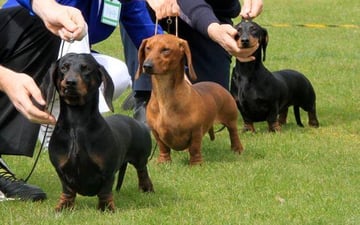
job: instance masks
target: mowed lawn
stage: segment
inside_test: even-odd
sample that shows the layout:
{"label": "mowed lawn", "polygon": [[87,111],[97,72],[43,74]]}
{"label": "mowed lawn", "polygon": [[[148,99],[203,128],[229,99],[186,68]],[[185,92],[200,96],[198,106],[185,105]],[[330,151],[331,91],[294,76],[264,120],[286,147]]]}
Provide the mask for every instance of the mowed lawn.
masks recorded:
{"label": "mowed lawn", "polygon": [[[154,194],[140,193],[137,189],[137,179],[135,170],[129,165],[122,189],[115,195],[116,213],[101,213],[96,210],[97,198],[78,196],[74,210],[56,214],[54,209],[61,191],[60,182],[48,158],[48,152],[41,153],[40,160],[29,182],[44,188],[49,199],[41,203],[14,201],[0,202],[0,216],[1,224],[138,224],[179,224],[183,225],[204,224],[325,224],[360,224],[360,57],[360,4],[355,0],[336,1],[332,0],[285,0],[265,1],[264,11],[255,21],[264,26],[269,32],[269,41],[265,65],[270,70],[290,68],[303,72],[311,81],[317,94],[317,109],[320,126],[317,130],[307,125],[307,115],[303,110],[301,114],[305,128],[296,127],[292,109],[289,111],[288,124],[284,126],[281,133],[267,133],[267,123],[256,123],[257,134],[241,133],[240,138],[245,148],[243,155],[236,155],[231,152],[229,139],[226,131],[216,134],[216,138],[212,143],[207,135],[203,140],[203,154],[204,162],[202,166],[188,167],[188,152],[172,152],[173,163],[162,165],[157,164],[158,149],[155,150],[154,156],[149,162],[149,169],[155,190]],[[122,48],[118,28],[108,40],[93,47],[98,51],[123,59]],[[34,163],[35,158],[4,156],[9,165],[19,177],[26,177]],[[116,113],[132,115],[130,111],[121,111],[120,106],[130,89],[122,97],[115,102]],[[239,115],[239,131],[243,125]]]}

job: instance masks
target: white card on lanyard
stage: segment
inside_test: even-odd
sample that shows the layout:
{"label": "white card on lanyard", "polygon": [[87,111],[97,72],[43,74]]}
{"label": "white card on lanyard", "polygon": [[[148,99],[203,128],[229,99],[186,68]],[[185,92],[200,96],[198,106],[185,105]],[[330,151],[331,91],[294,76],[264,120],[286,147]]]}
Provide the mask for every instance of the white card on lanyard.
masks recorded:
{"label": "white card on lanyard", "polygon": [[105,24],[113,26],[117,26],[119,22],[121,7],[121,3],[117,0],[104,0],[104,5],[101,18],[101,22]]}

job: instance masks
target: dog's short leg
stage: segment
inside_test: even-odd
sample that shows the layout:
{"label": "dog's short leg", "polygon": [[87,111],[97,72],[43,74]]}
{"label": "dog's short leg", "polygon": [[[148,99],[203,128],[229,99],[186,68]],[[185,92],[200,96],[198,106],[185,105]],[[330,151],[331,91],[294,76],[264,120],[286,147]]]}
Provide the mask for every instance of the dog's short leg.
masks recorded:
{"label": "dog's short leg", "polygon": [[316,113],[315,111],[309,111],[308,113],[309,123],[308,121],[309,126],[311,126],[317,128],[319,127],[319,124]]}
{"label": "dog's short leg", "polygon": [[296,120],[297,125],[301,127],[304,127],[301,121],[300,113],[300,109],[298,105],[294,105],[293,107],[294,111],[294,115]]}
{"label": "dog's short leg", "polygon": [[237,129],[237,125],[235,120],[232,124],[227,127],[229,133],[231,144],[231,148],[234,152],[241,153],[243,151],[243,147],[240,141]]}
{"label": "dog's short leg", "polygon": [[[280,132],[281,130],[281,124],[279,123],[279,119],[278,119],[280,111],[279,110],[276,103],[276,106],[271,109],[266,119],[266,120],[268,124],[268,131],[271,132]],[[283,112],[287,111],[285,110],[286,111],[281,111]]]}
{"label": "dog's short leg", "polygon": [[279,116],[278,120],[281,126],[282,125],[283,125],[287,123],[288,108],[287,108],[279,114]]}
{"label": "dog's short leg", "polygon": [[150,178],[148,174],[147,167],[146,167],[142,169],[137,169],[137,173],[139,182],[139,189],[143,191],[144,192],[154,192],[153,185]]}
{"label": "dog's short leg", "polygon": [[165,144],[161,142],[158,142],[159,146],[160,154],[159,152],[158,163],[164,163],[173,161],[171,159],[170,153],[171,149],[169,147],[165,146]]}
{"label": "dog's short leg", "polygon": [[244,122],[244,126],[242,130],[242,132],[247,132],[249,131],[254,133],[255,132],[255,128],[252,122]]}
{"label": "dog's short leg", "polygon": [[190,165],[199,165],[202,163],[201,144],[202,140],[202,136],[200,132],[196,132],[194,131],[191,139],[192,141],[189,147],[190,161]]}
{"label": "dog's short leg", "polygon": [[156,140],[158,145],[159,145],[159,151],[160,151],[158,159],[158,163],[162,163],[171,162],[171,157],[170,155],[171,149],[163,143],[160,139],[158,135],[154,130],[153,132],[152,132]]}
{"label": "dog's short leg", "polygon": [[108,194],[99,194],[98,197],[98,206],[97,208],[101,211],[110,210],[108,211],[114,212],[115,210],[115,205],[112,192]]}
{"label": "dog's short leg", "polygon": [[75,201],[76,193],[67,194],[63,192],[60,197],[59,201],[56,207],[55,206],[55,211],[58,212],[59,212],[66,208],[71,209],[73,209]]}
{"label": "dog's short leg", "polygon": [[269,132],[280,132],[281,130],[281,126],[279,122],[277,121],[273,122],[268,122],[268,126]]}
{"label": "dog's short leg", "polygon": [[201,165],[202,163],[202,157],[200,149],[192,149],[190,146],[189,150],[190,156],[190,164],[191,166],[196,165]]}

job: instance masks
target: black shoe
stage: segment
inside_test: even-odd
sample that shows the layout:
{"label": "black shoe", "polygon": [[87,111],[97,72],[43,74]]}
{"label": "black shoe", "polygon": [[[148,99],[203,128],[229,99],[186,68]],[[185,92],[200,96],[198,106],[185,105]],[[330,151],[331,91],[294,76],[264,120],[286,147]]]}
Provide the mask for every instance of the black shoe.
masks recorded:
{"label": "black shoe", "polygon": [[149,101],[151,92],[149,91],[137,91],[134,96],[135,101],[134,108],[134,113],[133,115],[134,119],[135,119],[147,125],[146,118],[146,108],[148,101]]}
{"label": "black shoe", "polygon": [[122,110],[133,110],[135,107],[135,93],[133,90],[125,99],[122,104],[121,107]]}
{"label": "black shoe", "polygon": [[145,124],[147,124],[146,119],[146,105],[147,103],[145,102],[144,102],[137,104],[137,105],[134,110],[133,118]]}
{"label": "black shoe", "polygon": [[0,191],[8,198],[16,198],[22,200],[40,201],[46,199],[46,193],[38,187],[33,185],[28,184],[24,181],[20,179],[17,179],[15,176],[6,165],[2,159],[0,157]]}

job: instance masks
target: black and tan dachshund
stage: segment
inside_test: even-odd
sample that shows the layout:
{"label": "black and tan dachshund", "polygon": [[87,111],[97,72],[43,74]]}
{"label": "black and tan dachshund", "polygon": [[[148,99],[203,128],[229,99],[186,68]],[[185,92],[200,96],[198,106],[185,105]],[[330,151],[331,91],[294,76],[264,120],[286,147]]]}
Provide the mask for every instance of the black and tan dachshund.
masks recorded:
{"label": "black and tan dachshund", "polygon": [[112,99],[114,88],[111,78],[103,67],[97,63],[91,54],[81,54],[69,53],[53,64],[50,69],[41,86],[42,92],[49,103],[56,90],[60,97],[60,114],[49,144],[49,157],[62,183],[62,193],[55,210],[60,211],[65,208],[73,208],[77,193],[86,196],[99,196],[98,209],[114,211],[115,207],[112,191],[116,172],[119,172],[116,190],[119,190],[122,184],[127,164],[130,163],[136,168],[139,180],[139,188],[145,192],[153,192],[153,186],[148,174],[147,167],[148,158],[151,152],[151,137],[147,127],[141,123],[129,117],[121,115],[114,115],[104,118],[98,110],[99,92],[99,86],[104,83],[104,95],[109,108],[113,110]]}
{"label": "black and tan dachshund", "polygon": [[268,31],[252,21],[247,21],[243,20],[234,27],[238,30],[237,43],[240,48],[250,48],[259,43],[259,47],[253,54],[256,59],[250,62],[241,62],[236,59],[236,64],[233,70],[231,84],[231,92],[236,101],[244,122],[244,127],[243,131],[250,131],[255,132],[253,122],[267,121],[270,132],[281,131],[281,125],[286,123],[288,110],[289,106],[293,105],[295,117],[298,126],[303,127],[300,117],[299,107],[308,112],[309,125],[313,127],[318,127],[319,123],[317,118],[315,102],[316,98],[315,91],[309,80],[302,74],[293,70],[283,70],[272,72],[265,68],[262,61],[265,60],[266,49],[268,42]]}

